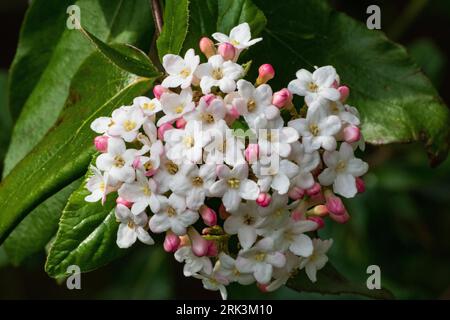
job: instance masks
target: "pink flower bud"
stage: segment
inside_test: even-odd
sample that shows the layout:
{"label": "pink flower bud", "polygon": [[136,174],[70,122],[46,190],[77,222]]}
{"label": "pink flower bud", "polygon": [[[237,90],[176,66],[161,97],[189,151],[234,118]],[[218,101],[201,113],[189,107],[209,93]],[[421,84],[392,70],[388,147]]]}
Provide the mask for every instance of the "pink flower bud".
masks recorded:
{"label": "pink flower bud", "polygon": [[288,89],[284,88],[279,91],[274,93],[272,101],[272,104],[281,109],[282,108],[286,105],[292,101],[292,95],[290,91]]}
{"label": "pink flower bud", "polygon": [[207,105],[208,107],[215,98],[216,100],[216,96],[215,95],[210,93],[210,94],[205,95],[201,98]]}
{"label": "pink flower bud", "polygon": [[216,54],[216,50],[213,41],[207,37],[202,37],[204,38],[201,38],[199,43],[199,47],[202,53],[208,58]]}
{"label": "pink flower bud", "polygon": [[206,206],[202,206],[200,209],[200,214],[205,224],[209,226],[213,226],[217,224],[217,216],[216,212],[212,209]]}
{"label": "pink flower bud", "polygon": [[104,135],[100,136],[95,137],[94,142],[95,147],[97,151],[102,152],[102,153],[107,152],[108,145],[108,141],[109,137]]}
{"label": "pink flower bud", "polygon": [[225,119],[225,120],[228,125],[231,125],[234,121],[240,117],[240,115],[238,109],[234,106],[227,106],[227,113]]}
{"label": "pink flower bud", "polygon": [[316,216],[311,216],[313,217],[308,217],[307,220],[313,221],[317,223],[318,226],[316,230],[321,229],[325,226],[324,220],[320,217]]}
{"label": "pink flower bud", "polygon": [[224,206],[222,202],[219,207],[219,215],[221,219],[226,220],[230,215],[230,213],[226,211],[226,210]]}
{"label": "pink flower bud", "polygon": [[177,251],[180,246],[181,241],[179,237],[177,235],[170,231],[169,230],[166,234],[165,239],[163,245],[165,251],[168,252],[173,252]]}
{"label": "pink flower bud", "polygon": [[257,283],[257,286],[259,290],[263,293],[267,293],[270,291],[266,288],[268,288],[269,284],[265,284]]}
{"label": "pink flower bud", "polygon": [[340,94],[340,100],[341,102],[345,102],[347,99],[350,93],[350,89],[346,86],[340,86],[338,89],[338,90]]}
{"label": "pink flower bud", "polygon": [[342,201],[339,197],[333,195],[331,196],[326,196],[326,206],[329,212],[335,215],[341,215],[345,214],[346,210],[346,209]]}
{"label": "pink flower bud", "polygon": [[256,81],[256,84],[259,85],[263,84],[274,78],[275,74],[275,71],[271,64],[264,64],[260,66],[258,70],[259,71],[259,75]]}
{"label": "pink flower bud", "polygon": [[131,208],[131,207],[133,203],[124,199],[120,197],[119,196],[116,200],[116,204],[120,204],[125,206],[129,208]]}
{"label": "pink flower bud", "polygon": [[136,157],[135,157],[134,161],[133,159],[132,167],[135,169],[139,168],[141,164],[140,157],[140,156]]}
{"label": "pink flower bud", "polygon": [[183,129],[186,125],[187,122],[186,121],[184,118],[180,118],[176,120],[176,127],[179,129]]}
{"label": "pink flower bud", "polygon": [[236,49],[232,44],[228,43],[223,43],[218,46],[218,53],[222,56],[224,60],[233,60],[236,54]]}
{"label": "pink flower bud", "polygon": [[153,93],[155,97],[155,98],[160,99],[163,93],[168,92],[168,89],[167,89],[160,85],[156,85],[156,87],[155,85],[153,89]]}
{"label": "pink flower bud", "polygon": [[270,194],[263,192],[261,192],[256,200],[256,202],[259,206],[264,207],[265,207],[269,206],[272,200]]}
{"label": "pink flower bud", "polygon": [[193,227],[189,227],[188,231],[188,235],[191,243],[191,247],[194,254],[199,257],[202,257],[206,255],[208,251],[209,246],[209,242],[200,235],[197,230]]}
{"label": "pink flower bud", "polygon": [[345,127],[343,131],[343,135],[345,142],[350,143],[356,142],[360,140],[361,136],[360,129],[356,126],[350,125],[346,127]]}
{"label": "pink flower bud", "polygon": [[305,190],[301,188],[296,186],[290,190],[288,194],[289,198],[290,198],[295,201],[303,198],[305,194]]}
{"label": "pink flower bud", "polygon": [[295,221],[303,220],[305,217],[304,212],[300,210],[294,210],[291,215],[291,219]]}
{"label": "pink flower bud", "polygon": [[164,136],[165,132],[169,130],[174,129],[173,125],[169,123],[165,123],[160,126],[157,131],[158,139],[163,140],[164,140]]}
{"label": "pink flower bud", "polygon": [[347,211],[345,211],[344,214],[338,215],[335,214],[330,212],[329,215],[330,218],[335,221],[339,223],[346,223],[350,218],[350,217]]}
{"label": "pink flower bud", "polygon": [[315,216],[320,216],[318,217],[326,216],[328,213],[328,208],[324,205],[318,205],[313,208],[312,213]]}
{"label": "pink flower bud", "polygon": [[215,241],[208,241],[209,244],[208,249],[206,255],[206,256],[211,257],[213,257],[218,255],[218,249],[217,245]]}
{"label": "pink flower bud", "polygon": [[259,156],[259,145],[257,144],[249,144],[247,148],[245,149],[245,153],[244,151],[246,161],[251,164],[256,162]]}
{"label": "pink flower bud", "polygon": [[359,177],[356,177],[355,180],[356,186],[358,193],[362,193],[365,192],[365,183],[363,179]]}
{"label": "pink flower bud", "polygon": [[316,182],[313,186],[306,190],[306,194],[309,196],[313,196],[317,195],[321,192],[321,188],[320,184]]}

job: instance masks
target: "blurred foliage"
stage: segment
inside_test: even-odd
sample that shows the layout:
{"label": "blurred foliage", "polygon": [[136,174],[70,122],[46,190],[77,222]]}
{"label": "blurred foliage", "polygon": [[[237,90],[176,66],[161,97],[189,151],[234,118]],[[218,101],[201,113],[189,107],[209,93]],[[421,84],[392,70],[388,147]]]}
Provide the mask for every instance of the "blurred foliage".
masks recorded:
{"label": "blurred foliage", "polygon": [[10,139],[11,130],[12,126],[12,121],[10,112],[7,101],[7,78],[8,76],[6,71],[0,69],[0,176],[3,169],[3,162],[7,149]]}

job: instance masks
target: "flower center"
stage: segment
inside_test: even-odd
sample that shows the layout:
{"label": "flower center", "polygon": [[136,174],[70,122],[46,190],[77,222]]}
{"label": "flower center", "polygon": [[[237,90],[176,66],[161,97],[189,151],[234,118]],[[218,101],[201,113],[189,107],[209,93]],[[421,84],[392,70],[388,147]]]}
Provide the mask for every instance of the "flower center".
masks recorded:
{"label": "flower center", "polygon": [[127,224],[128,228],[133,229],[135,228],[135,225],[133,221],[131,220],[129,220]]}
{"label": "flower center", "polygon": [[197,187],[203,185],[203,179],[199,176],[195,177],[192,180],[192,184]]}
{"label": "flower center", "polygon": [[186,68],[182,69],[179,75],[183,78],[187,78],[190,74],[191,72],[189,68]]}
{"label": "flower center", "polygon": [[317,136],[318,135],[320,131],[318,125],[314,123],[310,124],[309,127],[310,131],[313,136]]}
{"label": "flower center", "polygon": [[254,99],[249,99],[247,103],[247,108],[249,112],[253,112],[256,108],[256,103]]}
{"label": "flower center", "polygon": [[169,206],[167,209],[167,215],[170,217],[172,217],[176,215],[176,210],[172,207]]}
{"label": "flower center", "polygon": [[146,171],[148,171],[152,169],[153,169],[154,166],[153,165],[152,161],[147,161],[143,166]]}
{"label": "flower center", "polygon": [[317,84],[316,84],[313,82],[309,82],[308,86],[308,90],[312,92],[317,92],[318,88]]}
{"label": "flower center", "polygon": [[146,196],[150,196],[152,192],[151,191],[149,187],[148,186],[144,186],[142,189],[143,194]]}
{"label": "flower center", "polygon": [[330,104],[330,109],[332,113],[338,113],[339,111],[339,110],[338,106],[336,102],[332,101]]}
{"label": "flower center", "polygon": [[232,45],[235,46],[239,45],[240,43],[240,42],[234,39],[232,39],[231,42]]}
{"label": "flower center", "polygon": [[144,109],[149,111],[153,111],[155,108],[155,104],[152,102],[148,103],[144,103],[142,107]]}
{"label": "flower center", "polygon": [[336,170],[337,172],[341,172],[345,171],[346,167],[346,162],[342,160],[341,161],[340,160],[336,166]]}
{"label": "flower center", "polygon": [[123,124],[124,129],[129,132],[130,131],[131,131],[136,128],[137,125],[136,122],[135,122],[131,120],[126,120]]}
{"label": "flower center", "polygon": [[183,138],[183,142],[187,148],[192,148],[194,144],[194,138],[191,136],[186,136]]}
{"label": "flower center", "polygon": [[217,80],[221,80],[223,77],[223,72],[221,68],[218,68],[213,70],[212,75],[213,79]]}
{"label": "flower center", "polygon": [[172,161],[168,161],[165,165],[166,168],[169,173],[169,174],[174,175],[178,172],[178,169],[179,171],[178,165],[177,165],[173,162]]}
{"label": "flower center", "polygon": [[255,221],[254,217],[251,216],[247,214],[248,215],[244,216],[244,224],[249,225],[253,225]]}
{"label": "flower center", "polygon": [[122,168],[125,164],[125,160],[121,157],[123,156],[117,155],[114,158],[114,166],[120,168]]}
{"label": "flower center", "polygon": [[101,182],[99,186],[99,190],[103,193],[105,191],[105,187],[106,187],[104,182]]}
{"label": "flower center", "polygon": [[175,108],[175,113],[177,114],[181,114],[184,110],[184,106],[181,104],[179,105]]}
{"label": "flower center", "polygon": [[240,180],[236,178],[229,178],[227,182],[230,188],[234,189],[238,189],[240,185]]}
{"label": "flower center", "polygon": [[262,252],[259,253],[255,255],[255,260],[259,262],[261,262],[265,260],[266,254]]}
{"label": "flower center", "polygon": [[207,123],[214,123],[214,118],[212,114],[208,113],[203,113],[201,116],[202,120]]}

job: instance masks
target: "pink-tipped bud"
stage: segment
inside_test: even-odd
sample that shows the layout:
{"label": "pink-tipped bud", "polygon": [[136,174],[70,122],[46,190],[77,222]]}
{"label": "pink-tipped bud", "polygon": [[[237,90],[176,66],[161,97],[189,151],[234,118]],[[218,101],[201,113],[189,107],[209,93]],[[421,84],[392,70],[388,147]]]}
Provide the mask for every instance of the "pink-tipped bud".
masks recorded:
{"label": "pink-tipped bud", "polygon": [[333,195],[331,196],[326,196],[326,207],[330,213],[334,214],[335,215],[343,215],[346,213],[346,209],[342,201],[339,197]]}
{"label": "pink-tipped bud", "polygon": [[363,179],[359,177],[356,177],[355,180],[356,186],[358,193],[362,193],[365,192],[365,183]]}
{"label": "pink-tipped bud", "polygon": [[160,99],[163,93],[168,92],[168,89],[164,87],[161,85],[155,85],[153,89],[153,93],[155,97],[155,98]]}
{"label": "pink-tipped bud", "polygon": [[346,143],[353,143],[359,141],[361,137],[361,133],[359,128],[356,126],[350,125],[346,127],[345,127],[343,131],[343,137]]}
{"label": "pink-tipped bud", "polygon": [[303,198],[305,194],[305,190],[299,187],[296,186],[290,190],[288,194],[289,198],[290,198],[295,201]]}
{"label": "pink-tipped bud", "polygon": [[129,208],[131,208],[131,207],[133,203],[124,199],[120,197],[119,196],[116,200],[116,204],[120,204],[125,206]]}
{"label": "pink-tipped bud", "polygon": [[340,100],[341,102],[345,102],[347,99],[350,93],[350,89],[346,86],[340,86],[338,89],[338,90],[340,94]]}
{"label": "pink-tipped bud", "polygon": [[291,219],[295,221],[303,220],[305,217],[304,212],[303,212],[300,210],[294,210],[291,215]]}
{"label": "pink-tipped bud", "polygon": [[202,257],[206,255],[208,251],[209,246],[209,242],[200,235],[197,230],[193,227],[189,227],[188,231],[188,235],[191,243],[191,247],[194,254],[199,257]]}
{"label": "pink-tipped bud", "polygon": [[213,257],[218,255],[218,247],[215,241],[208,241],[209,244],[208,249],[206,255],[206,256],[211,257]]}
{"label": "pink-tipped bud", "polygon": [[228,125],[231,125],[234,121],[240,117],[240,115],[238,109],[234,106],[228,106],[227,109],[227,113],[225,119],[225,120]]}
{"label": "pink-tipped bud", "polygon": [[232,44],[228,43],[223,43],[218,46],[218,53],[222,56],[224,60],[233,60],[235,57],[236,53],[236,49]]}
{"label": "pink-tipped bud", "polygon": [[316,230],[321,229],[325,226],[324,220],[321,217],[317,216],[311,216],[313,217],[308,217],[307,220],[313,221],[317,223],[318,226]]}
{"label": "pink-tipped bud", "polygon": [[136,157],[135,157],[134,161],[133,159],[132,167],[135,169],[139,168],[141,164],[140,157],[140,156]]}
{"label": "pink-tipped bud", "polygon": [[104,135],[103,136],[99,136],[95,137],[94,142],[95,147],[97,151],[102,152],[102,153],[107,152],[108,146],[108,141],[109,137]]}
{"label": "pink-tipped bud", "polygon": [[210,94],[205,95],[201,98],[207,105],[208,106],[210,105],[213,100],[217,98],[216,95],[210,93]]}
{"label": "pink-tipped bud", "polygon": [[258,68],[259,74],[257,80],[256,79],[256,84],[259,85],[263,84],[274,78],[275,74],[275,71],[271,64],[263,64]]}
{"label": "pink-tipped bud", "polygon": [[314,196],[318,195],[321,191],[321,187],[320,184],[316,182],[313,186],[306,190],[306,194],[309,196]]}
{"label": "pink-tipped bud", "polygon": [[281,109],[282,108],[288,104],[291,103],[292,99],[292,95],[290,91],[288,89],[284,88],[279,91],[274,93],[272,101],[272,104]]}
{"label": "pink-tipped bud", "polygon": [[182,129],[186,126],[187,122],[184,118],[180,118],[176,120],[176,126],[178,129]]}
{"label": "pink-tipped bud", "polygon": [[226,220],[230,215],[230,213],[226,211],[226,209],[222,202],[219,207],[219,215],[221,219]]}
{"label": "pink-tipped bud", "polygon": [[265,284],[257,283],[257,286],[259,290],[263,293],[267,293],[269,292],[268,288],[269,284]]}
{"label": "pink-tipped bud", "polygon": [[180,237],[170,231],[169,230],[166,234],[165,239],[163,245],[165,251],[174,253],[173,252],[177,251],[180,246],[181,242]]}
{"label": "pink-tipped bud", "polygon": [[259,156],[259,145],[257,144],[249,144],[247,148],[245,149],[245,153],[244,151],[246,161],[251,164],[256,162]]}
{"label": "pink-tipped bud", "polygon": [[164,136],[165,132],[169,130],[174,129],[173,125],[169,123],[165,123],[159,127],[157,131],[158,139],[163,140],[164,140]]}
{"label": "pink-tipped bud", "polygon": [[328,212],[328,208],[324,205],[316,205],[313,209],[311,213],[313,214],[311,215],[322,217],[327,215],[329,211]]}
{"label": "pink-tipped bud", "polygon": [[269,206],[272,200],[272,198],[269,193],[261,192],[257,198],[256,201],[257,204],[262,207],[266,207]]}
{"label": "pink-tipped bud", "polygon": [[209,226],[213,226],[217,224],[217,216],[216,212],[212,209],[206,206],[202,206],[200,209],[200,214],[202,218],[204,223]]}
{"label": "pink-tipped bud", "polygon": [[339,223],[346,223],[350,218],[350,217],[347,211],[345,211],[344,214],[338,215],[335,214],[330,212],[329,215],[330,218],[335,221]]}
{"label": "pink-tipped bud", "polygon": [[216,50],[213,41],[207,37],[202,37],[204,38],[201,38],[199,43],[199,47],[202,53],[208,58],[216,54]]}

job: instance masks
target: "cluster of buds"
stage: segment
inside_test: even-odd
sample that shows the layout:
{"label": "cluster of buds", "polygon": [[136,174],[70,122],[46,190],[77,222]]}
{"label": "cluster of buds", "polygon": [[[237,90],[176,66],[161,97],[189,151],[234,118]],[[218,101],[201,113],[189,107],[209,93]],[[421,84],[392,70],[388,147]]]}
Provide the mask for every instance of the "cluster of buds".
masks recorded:
{"label": "cluster of buds", "polygon": [[[369,169],[366,163],[354,157],[354,150],[364,148],[357,109],[344,103],[349,95],[349,88],[341,84],[335,69],[330,66],[316,68],[313,74],[301,68],[287,87],[274,92],[268,82],[275,77],[275,69],[269,64],[260,65],[258,77],[253,84],[245,79],[245,68],[237,62],[241,52],[262,39],[251,39],[249,24],[244,23],[232,29],[230,35],[216,33],[212,36],[218,43],[203,37],[198,44],[206,62],[202,63],[192,48],[183,57],[171,54],[164,55],[162,63],[167,75],[153,90],[153,97],[136,97],[132,105],[119,107],[108,117],[97,118],[90,127],[100,135],[93,141],[99,153],[86,186],[90,192],[85,201],[104,201],[109,193],[117,194],[116,216],[119,223],[117,245],[121,248],[129,248],[137,239],[149,245],[154,243],[151,233],[165,233],[164,250],[173,253],[177,261],[184,263],[184,275],[201,279],[206,289],[219,290],[226,299],[226,286],[234,281],[244,285],[256,283],[261,290],[272,291],[285,284],[292,275],[303,269],[312,282],[316,281],[316,274],[327,262],[327,252],[333,241],[319,239],[316,232],[330,219],[341,224],[350,218],[340,197],[351,198],[365,189],[361,177]],[[302,109],[294,106],[294,95],[301,97]]]}

